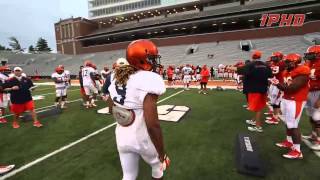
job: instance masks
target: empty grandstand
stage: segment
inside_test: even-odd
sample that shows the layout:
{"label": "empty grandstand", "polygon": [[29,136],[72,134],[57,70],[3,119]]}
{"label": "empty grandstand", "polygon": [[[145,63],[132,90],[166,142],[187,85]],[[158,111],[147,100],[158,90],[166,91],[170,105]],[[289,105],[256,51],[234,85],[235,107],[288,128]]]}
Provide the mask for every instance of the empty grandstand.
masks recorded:
{"label": "empty grandstand", "polygon": [[[144,8],[138,9],[133,12],[129,11],[125,13],[104,16],[100,18],[96,18],[89,20],[82,18],[72,18],[59,21],[55,25],[57,45],[57,50],[63,54],[80,54],[96,52],[101,52],[119,49],[123,49],[127,44],[126,42],[142,38],[153,39],[157,38],[160,45],[164,43],[160,39],[172,37],[189,36],[193,36],[197,38],[199,34],[227,32],[248,29],[261,28],[260,23],[261,15],[267,13],[307,14],[306,23],[320,19],[320,2],[317,0],[292,0],[288,1],[278,0],[254,0],[246,2],[244,5],[236,1],[217,1],[199,0],[197,1],[187,1],[188,3],[179,4],[164,6],[153,6],[147,9]],[[226,40],[215,36],[211,36],[203,40],[199,39],[197,43],[221,41]],[[304,32],[290,32],[294,35],[302,35],[306,33],[315,32],[315,29]],[[186,42],[178,39],[175,45],[190,44],[190,42]],[[262,37],[251,37],[254,38],[264,38]]]}
{"label": "empty grandstand", "polygon": [[[224,41],[219,43],[215,42],[183,45],[166,46],[160,47],[161,61],[164,66],[175,64],[174,65],[186,64],[188,63],[198,65],[206,64],[210,66],[216,66],[219,64],[234,64],[236,61],[249,59],[250,52],[240,50],[239,41]],[[79,68],[83,61],[90,59],[101,69],[105,65],[111,67],[117,58],[121,57],[125,57],[125,49],[120,49],[111,51],[96,53],[92,53],[81,55],[77,55],[45,54],[16,54],[9,52],[1,52],[0,56],[2,60],[6,59],[11,67],[18,65],[22,67],[28,75],[35,76],[37,73],[42,76],[50,76],[56,66],[60,64],[64,64],[66,68],[70,70],[73,75],[77,75]],[[263,51],[265,60],[273,51],[281,51],[285,53],[297,52],[303,54],[309,45],[310,45],[307,40],[311,35],[306,35],[304,36],[291,36],[276,38],[251,39],[251,41],[254,45],[254,47]],[[189,46],[197,46],[197,51],[190,53],[185,52],[191,47]],[[213,59],[207,56],[213,54]]]}

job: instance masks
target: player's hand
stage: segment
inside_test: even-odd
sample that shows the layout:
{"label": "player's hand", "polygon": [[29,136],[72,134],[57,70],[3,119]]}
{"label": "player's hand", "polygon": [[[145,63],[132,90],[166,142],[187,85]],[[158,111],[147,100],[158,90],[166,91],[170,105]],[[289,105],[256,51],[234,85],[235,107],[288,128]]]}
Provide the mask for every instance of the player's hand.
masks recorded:
{"label": "player's hand", "polygon": [[19,90],[19,86],[14,86],[13,85],[12,90]]}
{"label": "player's hand", "polygon": [[314,107],[317,109],[319,109],[320,107],[320,97],[315,103]]}
{"label": "player's hand", "polygon": [[108,95],[103,95],[102,98],[103,101],[107,101],[109,97]]}
{"label": "player's hand", "polygon": [[279,80],[275,78],[272,78],[268,79],[271,84],[275,85],[275,86],[279,84]]}
{"label": "player's hand", "polygon": [[164,156],[160,157],[160,161],[162,164],[163,171],[165,171],[170,165],[170,161],[169,157],[165,154]]}

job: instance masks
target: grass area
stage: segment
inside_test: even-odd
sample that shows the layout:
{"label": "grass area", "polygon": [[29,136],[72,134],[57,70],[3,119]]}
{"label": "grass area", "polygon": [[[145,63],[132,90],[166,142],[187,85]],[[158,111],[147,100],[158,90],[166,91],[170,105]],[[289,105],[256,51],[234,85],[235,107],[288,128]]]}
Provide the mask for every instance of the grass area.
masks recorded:
{"label": "grass area", "polygon": [[[250,113],[243,109],[244,99],[242,94],[234,91],[212,91],[207,95],[200,95],[194,89],[180,94],[160,104],[188,105],[192,110],[178,123],[161,122],[164,136],[166,149],[172,163],[165,175],[166,179],[183,180],[189,180],[199,179],[204,180],[219,179],[261,179],[238,174],[235,168],[234,144],[236,135],[241,132],[249,133],[246,129],[245,119],[250,118]],[[80,101],[68,105],[68,109],[60,116],[43,119],[44,127],[40,129],[33,128],[31,123],[23,123],[21,129],[12,129],[10,125],[0,125],[0,134],[2,138],[0,142],[0,157],[1,163],[15,163],[19,167],[97,130],[114,122],[111,116],[98,114],[95,109],[86,110],[80,106]],[[38,179],[45,180],[80,180],[121,179],[122,173],[115,142],[114,126],[105,131],[26,170],[9,179],[20,180]],[[316,180],[320,179],[319,167],[320,159],[313,154],[306,146],[302,145],[304,160],[287,160],[280,157],[285,151],[277,148],[274,143],[284,138],[284,125],[274,126],[265,125],[265,133],[259,134],[251,133],[258,143],[261,156],[266,164],[268,172],[266,179],[295,179],[301,179]],[[138,180],[145,180],[150,179],[151,169],[141,160]],[[52,104],[55,94],[44,95],[46,99],[37,102],[38,107],[46,106]],[[308,133],[310,127],[305,116],[301,122],[303,132]],[[77,99],[81,96],[77,90],[69,92],[69,100]],[[54,93],[54,89],[40,90],[46,86],[41,86],[34,94]],[[179,90],[169,90],[162,98],[167,97]],[[106,105],[102,102],[98,102],[99,108]]]}

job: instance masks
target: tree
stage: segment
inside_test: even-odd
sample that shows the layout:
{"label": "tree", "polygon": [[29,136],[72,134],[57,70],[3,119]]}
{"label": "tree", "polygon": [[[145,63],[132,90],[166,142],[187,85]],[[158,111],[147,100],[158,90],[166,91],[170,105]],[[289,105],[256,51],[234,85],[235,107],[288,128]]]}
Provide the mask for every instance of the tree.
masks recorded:
{"label": "tree", "polygon": [[38,52],[39,50],[40,52],[43,51],[51,51],[51,50],[48,46],[48,44],[46,40],[40,37],[37,42],[36,48]]}
{"label": "tree", "polygon": [[9,44],[10,48],[11,46],[13,50],[20,51],[22,50],[21,46],[19,42],[16,37],[10,37],[9,40],[10,40]]}
{"label": "tree", "polygon": [[0,46],[0,50],[6,50],[6,47],[1,45]]}
{"label": "tree", "polygon": [[28,49],[30,53],[35,51],[34,47],[31,45],[30,45]]}

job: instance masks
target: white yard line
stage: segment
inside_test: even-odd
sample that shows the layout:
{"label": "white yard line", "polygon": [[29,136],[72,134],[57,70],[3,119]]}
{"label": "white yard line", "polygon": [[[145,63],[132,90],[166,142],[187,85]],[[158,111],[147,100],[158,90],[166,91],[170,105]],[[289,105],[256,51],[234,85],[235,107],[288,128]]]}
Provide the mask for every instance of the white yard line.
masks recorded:
{"label": "white yard line", "polygon": [[[305,144],[306,145],[307,145],[310,149],[312,145],[311,142],[307,141],[309,140],[302,139],[302,140]],[[320,151],[316,151],[312,150],[316,156],[318,156],[320,159]]]}
{"label": "white yard line", "polygon": [[[36,94],[34,95],[36,96],[44,96],[54,94],[56,94],[56,92],[52,92],[52,93],[38,94],[40,95]],[[80,89],[73,89],[71,90],[67,90],[67,92],[71,92],[79,90]],[[53,91],[55,91],[54,89]]]}
{"label": "white yard line", "polygon": [[[7,174],[1,177],[0,176],[0,180],[4,180],[13,176],[20,172],[21,172],[53,156],[76,145],[98,134],[116,125],[116,123],[113,123],[109,125],[90,134],[78,140],[73,142],[54,151],[31,162],[22,166],[19,168],[10,172]],[[169,99],[185,91],[183,90],[180,91],[169,96],[163,99],[158,101],[157,103],[160,103]]]}
{"label": "white yard line", "polygon": [[[51,105],[47,106],[35,109],[38,113],[38,110],[46,109],[52,107],[56,106],[54,105]],[[79,98],[81,99],[71,100],[73,101],[68,101],[68,103],[71,103],[80,101],[83,99]],[[2,117],[8,117],[13,116],[13,114],[9,114],[4,116]]]}

